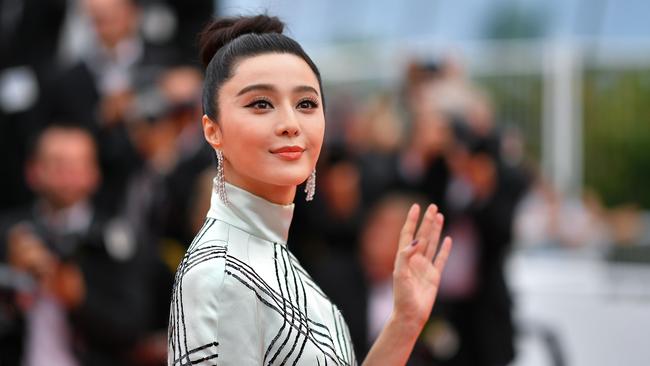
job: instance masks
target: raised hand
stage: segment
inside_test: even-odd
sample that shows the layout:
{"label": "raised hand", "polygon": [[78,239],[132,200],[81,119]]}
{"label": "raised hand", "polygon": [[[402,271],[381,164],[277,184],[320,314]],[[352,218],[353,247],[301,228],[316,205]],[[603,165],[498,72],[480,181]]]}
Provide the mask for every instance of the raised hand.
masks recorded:
{"label": "raised hand", "polygon": [[445,238],[438,253],[436,254],[444,220],[442,215],[438,213],[436,205],[430,205],[427,209],[421,224],[417,227],[420,210],[419,205],[413,205],[410,209],[400,235],[398,252],[395,261],[393,276],[394,308],[391,316],[379,336],[371,348],[363,364],[365,366],[390,366],[405,365],[413,348],[414,344],[429,316],[437,295],[442,273],[453,243],[449,237]]}
{"label": "raised hand", "polygon": [[437,295],[442,273],[451,249],[452,241],[450,237],[445,238],[438,254],[437,251],[444,220],[443,215],[438,212],[436,205],[429,205],[425,213],[419,228],[417,228],[418,219],[420,215],[420,207],[415,203],[410,209],[400,235],[398,252],[396,257],[393,275],[394,303],[393,317],[398,321],[409,327],[413,327],[413,331],[419,334],[430,314]]}

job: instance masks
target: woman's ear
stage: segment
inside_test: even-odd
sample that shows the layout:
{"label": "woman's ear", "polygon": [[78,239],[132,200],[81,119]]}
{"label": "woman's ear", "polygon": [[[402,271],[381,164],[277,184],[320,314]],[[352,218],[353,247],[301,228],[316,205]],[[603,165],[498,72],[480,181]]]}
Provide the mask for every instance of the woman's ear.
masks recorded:
{"label": "woman's ear", "polygon": [[211,120],[208,116],[204,114],[202,118],[202,125],[205,139],[213,148],[217,149],[221,148],[222,144],[222,133],[219,125],[215,121]]}

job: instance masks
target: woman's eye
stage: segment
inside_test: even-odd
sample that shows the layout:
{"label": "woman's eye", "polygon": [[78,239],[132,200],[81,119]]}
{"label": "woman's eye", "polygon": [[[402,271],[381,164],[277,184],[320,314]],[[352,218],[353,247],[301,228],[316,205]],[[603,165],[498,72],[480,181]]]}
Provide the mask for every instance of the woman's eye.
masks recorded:
{"label": "woman's eye", "polygon": [[304,101],[300,101],[297,106],[298,109],[312,109],[317,107],[318,106],[317,103],[311,100],[302,100]]}
{"label": "woman's eye", "polygon": [[269,102],[265,100],[257,100],[253,102],[246,106],[247,108],[262,109],[269,109],[273,108],[273,107],[270,102]]}

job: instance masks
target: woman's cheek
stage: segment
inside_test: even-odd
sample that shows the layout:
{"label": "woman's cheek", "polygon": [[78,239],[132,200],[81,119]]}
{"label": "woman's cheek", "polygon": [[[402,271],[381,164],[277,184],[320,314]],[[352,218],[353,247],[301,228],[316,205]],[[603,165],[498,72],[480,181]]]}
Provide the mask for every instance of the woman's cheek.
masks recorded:
{"label": "woman's cheek", "polygon": [[321,122],[321,126],[312,130],[309,137],[310,137],[310,142],[313,147],[319,151],[321,147],[323,142],[324,136],[324,127]]}

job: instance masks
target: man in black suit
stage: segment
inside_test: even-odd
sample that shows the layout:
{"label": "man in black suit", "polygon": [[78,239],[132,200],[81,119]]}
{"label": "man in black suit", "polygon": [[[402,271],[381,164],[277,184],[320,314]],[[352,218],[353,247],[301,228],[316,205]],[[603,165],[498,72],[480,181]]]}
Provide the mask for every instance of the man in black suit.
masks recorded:
{"label": "man in black suit", "polygon": [[477,136],[460,124],[456,129],[456,146],[450,158],[453,176],[447,189],[446,197],[448,234],[454,238],[454,253],[450,256],[445,278],[441,283],[438,301],[431,317],[428,335],[433,353],[439,364],[452,366],[477,365],[505,366],[514,359],[514,343],[515,329],[511,314],[513,304],[504,273],[504,264],[508,254],[512,237],[512,224],[516,206],[525,191],[527,184],[522,173],[502,163],[498,151],[499,140],[496,134],[485,137]]}
{"label": "man in black suit", "polygon": [[0,351],[0,363],[5,364],[4,357],[21,358],[24,365],[59,364],[82,365],[118,365],[129,364],[138,341],[143,338],[150,322],[152,268],[155,268],[155,258],[150,249],[140,244],[128,222],[117,217],[106,216],[93,205],[91,198],[100,181],[95,144],[91,134],[79,127],[59,125],[53,125],[42,132],[36,141],[27,171],[27,178],[37,197],[32,205],[5,214],[0,225],[0,252],[7,265],[14,271],[30,274],[37,285],[32,292],[14,294],[14,298],[23,312],[16,322],[13,335],[25,339],[20,349],[8,349]]}
{"label": "man in black suit", "polygon": [[116,204],[124,194],[127,179],[141,164],[128,137],[124,122],[132,105],[134,96],[141,87],[152,84],[162,70],[174,61],[176,55],[169,47],[153,44],[145,40],[140,31],[141,11],[138,0],[87,0],[82,2],[84,14],[91,24],[91,42],[81,51],[77,61],[64,67],[54,78],[45,91],[45,96],[40,104],[39,113],[47,120],[76,121],[92,132],[98,140],[100,162],[104,177],[99,196],[101,204],[110,210],[117,210]]}

